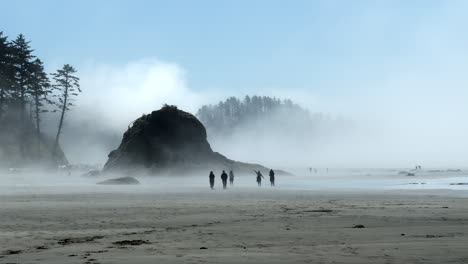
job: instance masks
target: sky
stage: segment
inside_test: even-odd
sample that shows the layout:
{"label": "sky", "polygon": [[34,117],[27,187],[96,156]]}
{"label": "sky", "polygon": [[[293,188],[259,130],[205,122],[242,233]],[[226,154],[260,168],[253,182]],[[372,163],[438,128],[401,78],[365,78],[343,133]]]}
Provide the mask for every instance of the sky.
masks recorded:
{"label": "sky", "polygon": [[192,90],[224,89],[230,91],[249,91],[263,89],[291,89],[312,91],[321,96],[367,93],[370,86],[390,77],[403,67],[422,67],[421,71],[438,71],[437,66],[426,70],[428,62],[441,62],[467,55],[468,37],[463,32],[468,23],[466,16],[468,5],[465,1],[342,1],[276,1],[266,0],[244,1],[74,1],[12,1],[2,0],[2,9],[7,10],[0,18],[1,30],[11,37],[23,32],[30,40],[38,55],[51,66],[69,63],[77,67],[90,62],[113,64],[122,64],[148,58],[177,63],[187,72],[186,78]]}
{"label": "sky", "polygon": [[424,153],[428,144],[436,142],[444,154],[456,154],[460,161],[468,144],[463,141],[468,129],[461,117],[468,112],[467,99],[468,39],[468,2],[455,0],[371,1],[360,0],[322,1],[297,0],[291,1],[262,0],[216,1],[140,1],[96,1],[0,0],[3,11],[0,17],[0,30],[12,38],[21,32],[30,40],[37,56],[45,61],[47,70],[52,71],[67,62],[77,67],[84,93],[78,103],[84,108],[98,109],[108,119],[119,119],[121,128],[143,113],[153,110],[165,102],[178,104],[193,113],[203,103],[212,103],[231,95],[239,96],[258,94],[289,98],[314,111],[324,112],[332,115],[384,123],[387,132],[399,136],[400,145],[415,145]]}

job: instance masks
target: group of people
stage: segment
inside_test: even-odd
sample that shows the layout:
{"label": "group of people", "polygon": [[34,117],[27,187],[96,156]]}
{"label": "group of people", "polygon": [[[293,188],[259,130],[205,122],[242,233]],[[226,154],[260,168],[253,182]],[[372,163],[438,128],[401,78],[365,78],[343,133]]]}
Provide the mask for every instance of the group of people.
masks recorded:
{"label": "group of people", "polygon": [[[226,189],[227,187],[228,174],[223,170],[221,174],[221,178],[223,186],[223,189]],[[209,177],[210,187],[212,189],[214,189],[215,177],[213,171],[210,171]],[[261,186],[262,178],[264,179],[264,178],[260,171],[254,171],[256,174],[256,180],[259,187]],[[271,168],[269,173],[270,181],[271,186],[275,186],[275,174],[274,172]],[[234,174],[232,170],[230,170],[229,173],[229,181],[231,186],[233,186],[234,182]]]}
{"label": "group of people", "polygon": [[[221,178],[223,186],[223,190],[227,188],[227,181],[228,177],[227,173],[223,170],[222,175],[221,173]],[[209,175],[210,188],[213,189],[214,189],[215,176],[212,170]],[[230,185],[232,186],[234,183],[234,174],[232,170],[229,173],[229,177]]]}

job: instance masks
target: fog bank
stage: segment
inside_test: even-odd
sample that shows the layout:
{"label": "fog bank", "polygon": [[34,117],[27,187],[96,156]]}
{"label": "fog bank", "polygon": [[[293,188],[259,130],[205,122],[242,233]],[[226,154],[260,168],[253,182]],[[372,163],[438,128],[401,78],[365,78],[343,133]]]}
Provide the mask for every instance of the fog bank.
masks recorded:
{"label": "fog bank", "polygon": [[[452,80],[443,86],[446,75],[428,76],[426,72],[416,72],[410,78],[403,78],[398,74],[392,74],[396,78],[378,83],[362,82],[362,86],[369,89],[368,93],[345,94],[332,96],[287,87],[283,88],[260,89],[253,94],[274,96],[280,98],[289,98],[314,114],[321,113],[333,120],[342,118],[351,122],[353,126],[321,128],[306,139],[304,131],[291,131],[279,137],[265,136],[264,130],[287,129],[280,120],[292,122],[280,116],[271,127],[259,127],[255,124],[239,129],[238,133],[222,141],[208,137],[214,150],[236,160],[262,163],[268,166],[357,167],[405,167],[420,164],[426,167],[451,166],[464,166],[468,153],[468,142],[465,136],[468,132],[468,125],[459,118],[468,111],[467,107],[461,98],[464,80]],[[104,163],[109,152],[117,147],[123,133],[131,122],[143,114],[159,109],[164,103],[177,105],[181,109],[194,113],[204,104],[214,104],[232,94],[223,93],[222,89],[212,90],[193,90],[187,80],[183,67],[175,63],[150,59],[131,62],[125,65],[109,65],[93,62],[80,67],[81,85],[84,91],[77,102],[77,107],[71,111],[65,125],[62,144],[71,162]],[[233,95],[241,98],[245,95],[243,91]],[[47,128],[55,128],[50,121]],[[303,136],[295,138],[298,132]]]}

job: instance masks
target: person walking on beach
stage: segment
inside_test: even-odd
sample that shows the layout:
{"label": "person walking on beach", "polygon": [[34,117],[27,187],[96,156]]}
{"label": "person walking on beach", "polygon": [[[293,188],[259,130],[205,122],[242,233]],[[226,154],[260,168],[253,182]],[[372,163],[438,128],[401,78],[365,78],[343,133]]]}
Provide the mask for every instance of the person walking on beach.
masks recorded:
{"label": "person walking on beach", "polygon": [[273,170],[271,168],[269,173],[271,186],[274,187],[275,185],[275,174]]}
{"label": "person walking on beach", "polygon": [[256,175],[256,180],[258,184],[259,188],[261,185],[262,178],[264,178],[260,171],[255,171],[255,172],[257,176]]}
{"label": "person walking on beach", "polygon": [[231,187],[232,186],[234,182],[234,174],[232,170],[230,170],[229,175],[229,179]]}
{"label": "person walking on beach", "polygon": [[213,191],[214,187],[215,176],[212,170],[209,175],[209,176],[210,187]]}
{"label": "person walking on beach", "polygon": [[224,170],[223,171],[221,175],[222,182],[223,186],[223,189],[226,189],[227,187],[227,180],[228,176]]}

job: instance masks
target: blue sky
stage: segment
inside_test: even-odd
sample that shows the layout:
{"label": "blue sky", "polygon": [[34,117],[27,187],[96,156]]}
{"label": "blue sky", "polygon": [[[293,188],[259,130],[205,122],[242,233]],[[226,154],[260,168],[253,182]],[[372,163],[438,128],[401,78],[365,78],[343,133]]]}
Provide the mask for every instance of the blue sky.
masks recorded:
{"label": "blue sky", "polygon": [[[447,53],[455,59],[466,55],[468,44],[466,34],[468,5],[463,1],[307,1],[276,1],[266,0],[244,1],[44,1],[11,1],[3,0],[0,21],[1,28],[9,37],[23,32],[41,57],[52,66],[68,62],[78,67],[89,60],[111,64],[122,64],[143,58],[155,58],[176,63],[185,69],[188,85],[195,90],[223,89],[229,91],[253,91],[271,88],[305,90],[324,96],[367,93],[370,86],[378,86],[382,79],[389,78],[402,67],[422,67],[441,58],[446,61]],[[431,73],[438,69],[428,69]],[[442,42],[434,44],[433,40]]]}

